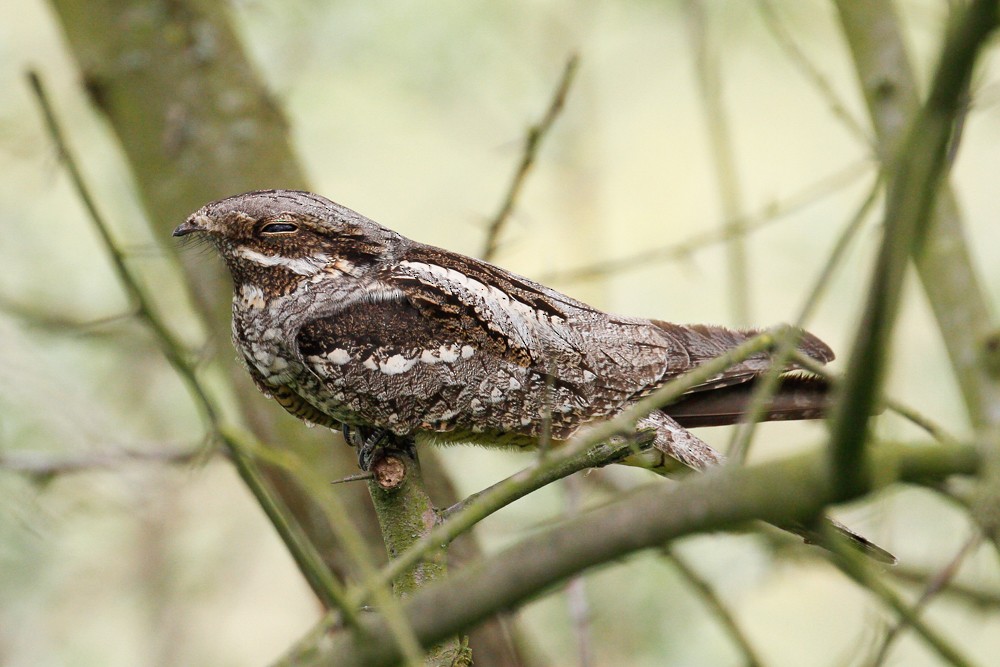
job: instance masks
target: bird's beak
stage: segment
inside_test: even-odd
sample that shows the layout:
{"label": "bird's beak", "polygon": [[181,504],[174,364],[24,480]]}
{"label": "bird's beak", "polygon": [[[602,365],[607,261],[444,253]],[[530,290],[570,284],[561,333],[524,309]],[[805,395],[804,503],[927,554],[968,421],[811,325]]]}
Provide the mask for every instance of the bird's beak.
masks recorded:
{"label": "bird's beak", "polygon": [[204,215],[195,214],[189,217],[184,223],[180,225],[173,231],[172,236],[179,237],[198,232],[206,232],[210,230],[211,219]]}

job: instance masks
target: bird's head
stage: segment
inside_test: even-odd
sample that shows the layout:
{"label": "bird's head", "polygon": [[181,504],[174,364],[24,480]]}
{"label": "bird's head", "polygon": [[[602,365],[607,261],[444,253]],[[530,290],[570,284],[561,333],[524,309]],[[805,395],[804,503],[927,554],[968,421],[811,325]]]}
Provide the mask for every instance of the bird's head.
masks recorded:
{"label": "bird's head", "polygon": [[175,237],[193,235],[211,241],[227,264],[237,290],[243,285],[254,285],[271,294],[287,294],[303,282],[322,279],[324,273],[359,274],[392,252],[402,237],[353,211],[313,193],[285,190],[270,190],[245,193],[210,203],[193,214],[172,232]]}

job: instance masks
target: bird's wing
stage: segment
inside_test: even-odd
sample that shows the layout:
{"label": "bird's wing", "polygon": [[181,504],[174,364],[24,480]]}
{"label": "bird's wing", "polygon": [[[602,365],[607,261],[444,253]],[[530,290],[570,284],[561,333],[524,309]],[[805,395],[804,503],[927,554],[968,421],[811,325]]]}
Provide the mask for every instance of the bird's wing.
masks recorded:
{"label": "bird's wing", "polygon": [[[354,301],[334,314],[309,321],[298,331],[297,344],[301,360],[322,381],[327,402],[319,408],[342,419],[350,414],[365,422],[401,433],[424,430],[500,433],[514,433],[537,439],[549,414],[554,437],[566,436],[582,423],[603,415],[594,405],[601,382],[590,366],[586,333],[573,323],[581,314],[606,317],[588,306],[492,266],[466,258],[441,257],[425,246],[413,247],[379,276],[379,297]],[[616,390],[616,404],[627,397],[631,387]]]}
{"label": "bird's wing", "polygon": [[[359,300],[331,315],[306,322],[297,338],[301,358],[325,386],[328,404],[317,407],[343,421],[345,414],[401,434],[419,429],[517,433],[536,438],[549,418],[554,437],[567,436],[584,423],[616,414],[622,407],[754,334],[709,327],[685,327],[641,319],[612,316],[496,266],[415,243],[379,277],[381,287],[372,298]],[[768,365],[767,355],[757,355],[695,389],[702,390],[739,383],[756,376]]]}

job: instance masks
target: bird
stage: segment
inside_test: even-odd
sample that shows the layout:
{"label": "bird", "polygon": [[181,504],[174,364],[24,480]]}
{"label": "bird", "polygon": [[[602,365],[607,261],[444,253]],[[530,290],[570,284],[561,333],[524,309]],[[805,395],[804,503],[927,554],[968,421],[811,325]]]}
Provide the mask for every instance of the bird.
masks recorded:
{"label": "bird", "polygon": [[[556,447],[588,426],[616,416],[664,384],[761,332],[706,325],[681,325],[659,320],[610,314],[494,264],[409,239],[344,206],[311,192],[277,189],[248,192],[211,202],[189,216],[172,234],[210,241],[226,264],[233,282],[232,340],[256,387],[302,421],[341,430],[360,451],[360,467],[368,469],[386,443],[470,444],[531,450],[548,438]],[[646,451],[623,461],[667,473],[688,469],[704,470],[722,463],[725,457],[687,429],[737,423],[745,416],[754,385],[771,368],[771,353],[762,350],[687,391],[679,400],[639,419],[635,428],[652,434],[652,461]],[[779,387],[764,409],[763,420],[821,419],[831,403],[828,383],[791,363],[781,370]],[[822,365],[834,359],[833,350],[812,333],[799,330],[798,350]],[[892,563],[892,555],[836,522],[833,526],[874,559]],[[793,527],[809,541],[815,534]]]}

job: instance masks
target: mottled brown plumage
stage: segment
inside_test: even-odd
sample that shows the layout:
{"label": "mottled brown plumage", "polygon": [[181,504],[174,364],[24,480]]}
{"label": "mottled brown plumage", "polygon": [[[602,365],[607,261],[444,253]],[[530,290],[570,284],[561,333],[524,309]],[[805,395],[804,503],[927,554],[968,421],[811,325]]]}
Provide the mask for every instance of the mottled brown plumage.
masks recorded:
{"label": "mottled brown plumage", "polygon": [[[174,231],[176,236],[198,233],[210,238],[226,262],[234,281],[233,340],[257,386],[298,418],[333,427],[342,425],[409,439],[523,447],[537,446],[549,415],[552,439],[562,442],[589,423],[614,416],[666,382],[741,343],[758,332],[699,325],[689,326],[608,314],[497,266],[410,240],[342,206],[309,192],[272,190],[234,196],[205,206]],[[720,462],[721,456],[683,427],[734,423],[742,417],[753,381],[770,367],[769,354],[760,352],[690,391],[678,403],[648,415],[638,426],[655,430],[655,450],[663,454],[656,465],[701,468]],[[787,374],[766,419],[795,419],[820,417],[828,401],[824,382]],[[816,337],[803,332],[799,350],[825,364],[834,353]]]}

